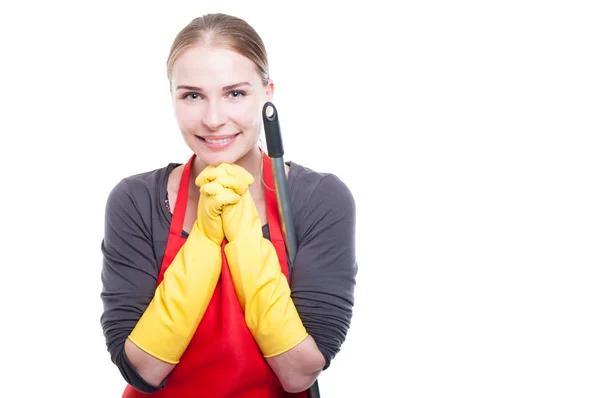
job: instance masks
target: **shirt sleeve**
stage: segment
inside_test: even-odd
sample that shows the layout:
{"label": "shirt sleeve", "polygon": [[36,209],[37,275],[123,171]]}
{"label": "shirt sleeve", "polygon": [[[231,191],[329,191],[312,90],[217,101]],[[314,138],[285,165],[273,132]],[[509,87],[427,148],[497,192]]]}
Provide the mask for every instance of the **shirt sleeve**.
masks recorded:
{"label": "shirt sleeve", "polygon": [[329,367],[332,360],[340,350],[350,326],[354,302],[354,291],[356,283],[357,267],[355,251],[355,226],[356,212],[354,199],[348,187],[334,175],[330,174],[323,178],[307,200],[300,213],[302,222],[297,222],[298,248],[292,272],[291,286],[292,298],[307,331],[313,338],[326,361],[325,369]]}
{"label": "shirt sleeve", "polygon": [[118,368],[126,382],[136,389],[148,393],[158,389],[143,380],[131,365],[125,354],[124,343],[154,296],[157,279],[157,266],[154,254],[150,227],[144,221],[142,210],[149,206],[136,200],[127,180],[122,180],[109,194],[105,211],[105,231],[101,246],[103,257],[101,276],[102,286],[101,297],[103,305],[103,312],[101,316],[101,323],[107,347],[112,361]]}

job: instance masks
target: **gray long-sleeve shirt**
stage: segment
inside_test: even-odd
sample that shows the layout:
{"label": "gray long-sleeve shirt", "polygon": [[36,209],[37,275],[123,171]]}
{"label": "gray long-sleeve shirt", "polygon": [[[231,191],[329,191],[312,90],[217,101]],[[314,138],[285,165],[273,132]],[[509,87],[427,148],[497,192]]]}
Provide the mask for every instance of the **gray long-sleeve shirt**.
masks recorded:
{"label": "gray long-sleeve shirt", "polygon": [[[333,174],[317,172],[290,161],[290,170],[288,178],[292,213],[298,244],[298,249],[291,280],[292,298],[305,327],[326,359],[326,368],[340,349],[351,323],[357,267],[355,252],[355,202],[347,186]],[[167,184],[169,173],[180,164],[171,163],[162,168],[124,178],[111,191],[106,202],[105,232],[101,248],[104,257],[101,276],[103,285],[101,296],[104,307],[101,323],[111,358],[127,382],[140,391],[150,392],[156,389],[143,381],[131,366],[124,353],[124,343],[153,297],[168,237],[171,218],[168,205]],[[268,238],[268,228],[263,226],[263,235]]]}

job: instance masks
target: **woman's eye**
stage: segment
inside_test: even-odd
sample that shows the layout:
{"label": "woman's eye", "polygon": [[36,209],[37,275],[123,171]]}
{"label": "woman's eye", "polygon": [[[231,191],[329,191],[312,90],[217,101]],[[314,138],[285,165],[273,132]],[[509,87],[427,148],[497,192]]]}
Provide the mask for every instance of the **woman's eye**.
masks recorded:
{"label": "woman's eye", "polygon": [[184,99],[188,99],[195,100],[201,99],[200,98],[199,94],[195,93],[188,93],[184,95]]}
{"label": "woman's eye", "polygon": [[244,96],[245,96],[245,92],[241,91],[233,91],[229,94],[234,98],[240,98]]}

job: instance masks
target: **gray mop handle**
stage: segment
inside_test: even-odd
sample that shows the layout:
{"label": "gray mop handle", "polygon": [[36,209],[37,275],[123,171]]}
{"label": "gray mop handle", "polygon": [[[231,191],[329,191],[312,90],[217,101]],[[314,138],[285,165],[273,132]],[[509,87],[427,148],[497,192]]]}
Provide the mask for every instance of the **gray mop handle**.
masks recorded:
{"label": "gray mop handle", "polygon": [[[275,107],[272,103],[266,102],[263,108],[263,120],[267,145],[267,149],[270,159],[274,176],[275,189],[276,193],[279,215],[285,242],[291,262],[289,269],[289,275],[291,275],[293,263],[296,257],[297,247],[297,241],[292,216],[291,206],[289,196],[289,188],[285,170],[285,166],[283,157],[284,153],[277,111]],[[270,115],[266,112],[270,107],[272,111]]]}
{"label": "gray mop handle", "polygon": [[[297,242],[295,233],[289,196],[289,187],[285,172],[285,166],[283,158],[284,153],[282,140],[277,111],[274,105],[270,102],[266,102],[263,108],[263,120],[267,145],[268,154],[271,160],[272,170],[274,177],[276,194],[280,220],[285,242],[290,258],[290,263],[288,273],[291,281],[292,268],[296,257],[297,247]],[[320,393],[317,380],[308,390],[308,398],[320,398]],[[270,108],[271,113],[267,112]]]}

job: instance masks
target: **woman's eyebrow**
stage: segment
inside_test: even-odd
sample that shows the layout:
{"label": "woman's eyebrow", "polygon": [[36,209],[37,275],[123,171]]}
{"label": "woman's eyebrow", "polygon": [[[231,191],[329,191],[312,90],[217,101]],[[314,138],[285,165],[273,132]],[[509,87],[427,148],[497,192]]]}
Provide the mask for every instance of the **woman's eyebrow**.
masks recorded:
{"label": "woman's eyebrow", "polygon": [[[248,82],[240,82],[238,83],[226,86],[223,87],[222,90],[225,91],[231,90],[242,86],[250,86],[252,85]],[[201,92],[203,91],[203,89],[199,87],[187,85],[180,85],[175,89],[179,90],[182,89],[187,90],[191,90]]]}

